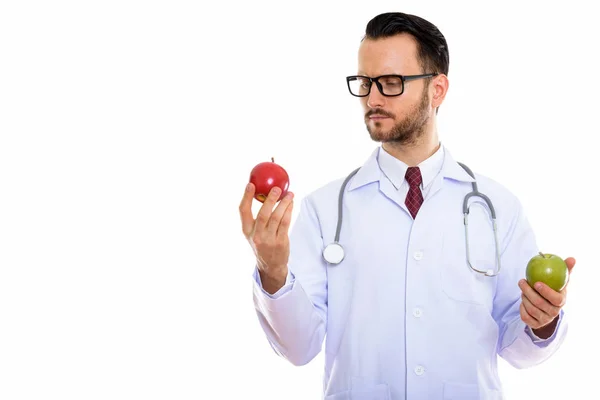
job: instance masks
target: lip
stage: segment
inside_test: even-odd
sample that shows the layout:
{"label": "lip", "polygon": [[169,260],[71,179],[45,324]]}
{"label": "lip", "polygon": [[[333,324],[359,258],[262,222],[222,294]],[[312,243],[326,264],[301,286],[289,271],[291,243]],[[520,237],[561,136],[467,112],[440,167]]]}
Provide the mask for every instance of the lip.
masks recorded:
{"label": "lip", "polygon": [[368,118],[372,120],[377,120],[388,119],[389,117],[381,115],[373,115]]}

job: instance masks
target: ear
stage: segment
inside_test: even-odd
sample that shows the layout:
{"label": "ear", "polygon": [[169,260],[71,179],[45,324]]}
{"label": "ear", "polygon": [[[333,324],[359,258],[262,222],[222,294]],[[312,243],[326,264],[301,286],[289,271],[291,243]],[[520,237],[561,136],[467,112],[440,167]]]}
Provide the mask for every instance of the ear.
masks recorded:
{"label": "ear", "polygon": [[433,78],[432,84],[432,88],[433,92],[431,97],[432,99],[432,108],[438,108],[443,102],[447,93],[449,86],[449,80],[445,74],[441,74]]}

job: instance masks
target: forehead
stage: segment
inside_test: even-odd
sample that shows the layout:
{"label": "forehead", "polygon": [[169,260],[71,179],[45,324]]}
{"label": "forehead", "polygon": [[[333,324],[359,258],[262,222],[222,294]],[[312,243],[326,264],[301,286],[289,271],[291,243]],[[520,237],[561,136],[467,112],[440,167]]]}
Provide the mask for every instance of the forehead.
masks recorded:
{"label": "forehead", "polygon": [[416,74],[420,72],[420,67],[417,54],[417,42],[410,34],[400,34],[391,37],[375,39],[365,39],[360,45],[358,55],[358,74],[363,74],[369,76],[374,76],[386,74]]}

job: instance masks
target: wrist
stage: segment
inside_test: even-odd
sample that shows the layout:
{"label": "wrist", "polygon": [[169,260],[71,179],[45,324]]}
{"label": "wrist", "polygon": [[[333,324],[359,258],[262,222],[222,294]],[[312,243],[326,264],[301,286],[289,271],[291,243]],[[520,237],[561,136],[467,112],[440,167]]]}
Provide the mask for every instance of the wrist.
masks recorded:
{"label": "wrist", "polygon": [[259,269],[259,273],[263,289],[269,294],[273,294],[283,287],[286,282],[288,273],[287,266],[283,266],[285,267],[277,268]]}
{"label": "wrist", "polygon": [[558,321],[559,317],[556,317],[553,321],[546,325],[542,327],[535,329],[532,328],[532,332],[538,337],[542,339],[547,339],[552,336],[556,328]]}

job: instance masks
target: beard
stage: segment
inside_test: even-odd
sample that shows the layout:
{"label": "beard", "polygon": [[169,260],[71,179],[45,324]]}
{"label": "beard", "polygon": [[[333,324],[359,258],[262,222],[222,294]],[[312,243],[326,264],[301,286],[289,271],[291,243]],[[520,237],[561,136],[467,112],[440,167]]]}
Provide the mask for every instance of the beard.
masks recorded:
{"label": "beard", "polygon": [[377,109],[373,109],[366,113],[365,118],[366,126],[372,140],[378,142],[389,142],[401,145],[415,145],[424,134],[426,125],[429,119],[428,109],[429,99],[428,92],[426,87],[421,98],[420,103],[414,106],[407,114],[405,118],[397,122],[392,128],[387,131],[383,130],[381,122],[375,122],[373,128],[369,122],[369,117],[374,114],[380,114],[395,119],[394,114]]}

